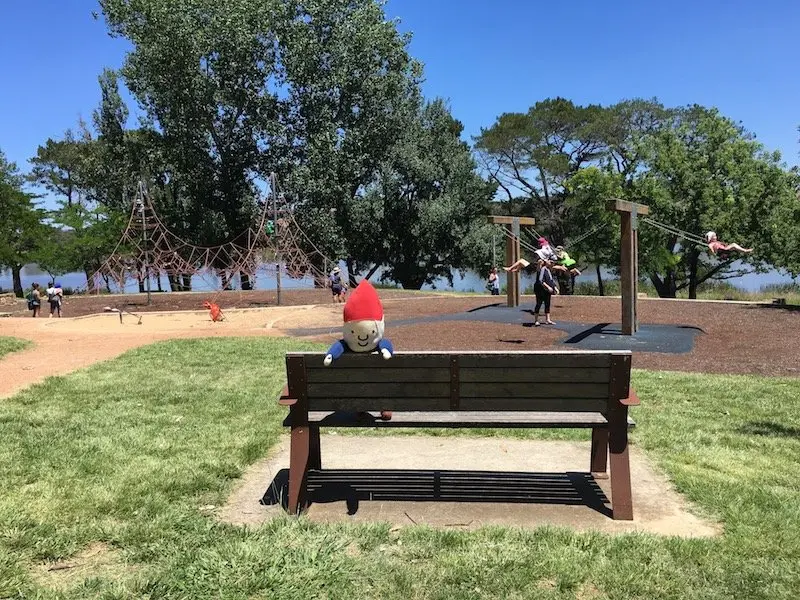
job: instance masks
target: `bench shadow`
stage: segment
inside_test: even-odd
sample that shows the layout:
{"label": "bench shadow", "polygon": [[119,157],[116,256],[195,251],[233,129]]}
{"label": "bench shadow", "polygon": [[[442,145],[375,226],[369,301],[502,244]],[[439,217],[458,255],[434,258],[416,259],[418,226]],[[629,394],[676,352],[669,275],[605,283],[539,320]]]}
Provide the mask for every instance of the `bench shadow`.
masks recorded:
{"label": "bench shadow", "polygon": [[[307,485],[311,503],[346,502],[348,515],[356,514],[361,501],[452,502],[548,504],[569,506],[582,505],[611,518],[610,502],[591,474],[583,472],[534,473],[510,472],[435,470],[345,469],[309,470]],[[288,468],[278,472],[261,500],[262,505],[287,505]]]}
{"label": "bench shadow", "polygon": [[737,430],[741,433],[752,435],[769,436],[778,437],[795,438],[800,439],[800,428],[790,426],[786,426],[778,423],[766,421],[760,421],[756,422],[748,422]]}

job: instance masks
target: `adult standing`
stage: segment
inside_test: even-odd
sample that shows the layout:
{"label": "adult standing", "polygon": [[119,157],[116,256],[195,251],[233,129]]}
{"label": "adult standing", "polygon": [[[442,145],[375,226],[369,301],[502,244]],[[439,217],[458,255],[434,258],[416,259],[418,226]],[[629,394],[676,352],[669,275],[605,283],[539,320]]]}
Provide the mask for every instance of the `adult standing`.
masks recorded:
{"label": "adult standing", "polygon": [[550,261],[544,260],[540,260],[534,290],[536,298],[536,303],[534,313],[534,326],[540,326],[539,320],[539,311],[544,306],[545,320],[545,324],[555,324],[550,317],[550,313],[551,299],[552,295],[559,293],[557,283],[551,272],[551,265]]}
{"label": "adult standing", "polygon": [[499,278],[496,267],[492,267],[489,273],[488,278],[488,286],[492,295],[499,295],[500,291],[500,287]]}
{"label": "adult standing", "polygon": [[32,317],[36,317],[39,316],[41,308],[41,301],[42,297],[40,291],[40,287],[38,283],[33,283],[31,292],[28,297],[28,307],[32,312]]}
{"label": "adult standing", "polygon": [[336,266],[331,273],[330,276],[331,289],[333,297],[333,301],[341,303],[345,302],[346,288],[341,276],[341,271],[340,267]]}
{"label": "adult standing", "polygon": [[50,313],[49,317],[52,318],[55,314],[60,318],[62,315],[63,289],[60,283],[56,282],[57,283],[51,283],[51,285],[46,291],[47,296],[50,308]]}

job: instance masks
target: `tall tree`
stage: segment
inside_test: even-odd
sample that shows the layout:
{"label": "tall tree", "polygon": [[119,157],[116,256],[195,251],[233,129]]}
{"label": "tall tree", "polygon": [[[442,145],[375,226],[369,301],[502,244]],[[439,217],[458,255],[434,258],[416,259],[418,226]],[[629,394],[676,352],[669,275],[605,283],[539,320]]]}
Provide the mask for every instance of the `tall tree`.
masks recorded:
{"label": "tall tree", "polygon": [[32,262],[43,238],[47,236],[46,226],[42,224],[43,211],[37,208],[34,202],[34,196],[23,189],[24,179],[18,170],[16,164],[7,160],[5,155],[0,149],[0,267],[10,268],[12,272],[13,290],[18,297],[22,297],[24,292],[21,281],[21,270],[25,264]]}
{"label": "tall tree", "polygon": [[380,2],[365,0],[181,0],[179,9],[158,0],[101,0],[101,7],[112,33],[133,42],[122,71],[125,82],[163,137],[164,155],[171,168],[173,196],[189,197],[192,214],[203,218],[196,228],[206,245],[232,236],[253,218],[255,189],[252,182],[276,170],[304,228],[320,228],[322,250],[337,256],[348,251],[342,240],[351,238],[350,222],[346,204],[367,184],[394,139],[401,133],[410,112],[401,110],[418,93],[419,67],[407,54],[408,37],[399,35],[395,23],[386,19]]}
{"label": "tall tree", "polygon": [[596,105],[581,107],[561,97],[538,102],[525,113],[503,113],[490,128],[481,130],[475,144],[482,165],[509,201],[523,199],[526,213],[534,215],[542,228],[548,232],[555,242],[562,243],[567,235],[568,209],[566,184],[569,178],[585,166],[597,163],[607,152],[609,135],[608,128],[610,121],[605,109]]}
{"label": "tall tree", "polygon": [[481,260],[473,250],[477,240],[491,240],[491,233],[484,223],[488,205],[495,188],[477,174],[476,165],[467,145],[461,141],[462,124],[453,118],[443,102],[438,100],[421,107],[414,122],[391,148],[390,154],[379,169],[377,178],[367,189],[363,198],[353,198],[348,209],[354,229],[364,232],[360,238],[352,240],[352,249],[362,262],[387,267],[381,278],[399,282],[405,289],[418,289],[440,277],[446,277],[452,285],[452,268],[471,267],[476,260]]}

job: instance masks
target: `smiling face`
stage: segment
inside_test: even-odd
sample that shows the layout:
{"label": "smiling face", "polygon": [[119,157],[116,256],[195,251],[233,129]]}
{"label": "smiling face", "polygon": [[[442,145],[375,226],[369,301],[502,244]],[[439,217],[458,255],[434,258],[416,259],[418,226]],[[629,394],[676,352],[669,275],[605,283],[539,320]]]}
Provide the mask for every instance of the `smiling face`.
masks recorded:
{"label": "smiling face", "polygon": [[343,338],[348,347],[355,352],[369,352],[375,350],[379,341],[382,339],[384,330],[384,321],[366,320],[354,321],[345,323],[343,327]]}

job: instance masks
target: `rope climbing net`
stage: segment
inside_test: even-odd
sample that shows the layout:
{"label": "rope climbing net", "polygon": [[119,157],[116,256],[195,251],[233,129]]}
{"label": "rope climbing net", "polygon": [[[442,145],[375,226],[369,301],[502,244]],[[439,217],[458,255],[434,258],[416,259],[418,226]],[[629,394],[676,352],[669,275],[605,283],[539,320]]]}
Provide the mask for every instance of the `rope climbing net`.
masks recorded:
{"label": "rope climbing net", "polygon": [[[122,292],[128,280],[146,281],[166,276],[181,289],[186,278],[198,276],[204,279],[210,274],[219,279],[218,287],[228,289],[233,277],[248,278],[254,285],[257,273],[282,271],[292,279],[301,279],[312,276],[318,286],[327,284],[327,266],[334,262],[324,255],[297,223],[290,205],[284,199],[273,180],[270,201],[264,201],[261,212],[252,225],[225,243],[214,246],[201,246],[187,241],[169,229],[159,217],[144,183],[140,181],[127,224],[114,249],[92,276],[96,291],[104,286],[110,289],[111,282]],[[271,210],[275,219],[268,219]]]}

